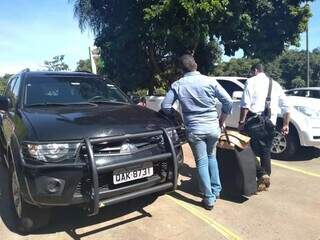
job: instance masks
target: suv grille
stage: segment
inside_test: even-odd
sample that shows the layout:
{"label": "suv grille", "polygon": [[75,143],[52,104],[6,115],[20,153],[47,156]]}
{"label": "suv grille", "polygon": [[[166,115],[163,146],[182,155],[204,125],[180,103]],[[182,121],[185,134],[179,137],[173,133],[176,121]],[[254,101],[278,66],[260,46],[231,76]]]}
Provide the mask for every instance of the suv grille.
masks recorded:
{"label": "suv grille", "polygon": [[[159,135],[159,136],[150,137],[146,138],[133,139],[131,140],[107,142],[97,143],[92,144],[94,156],[113,156],[126,155],[133,154],[144,151],[150,149],[160,147],[160,148],[164,145],[164,141],[163,136]],[[122,151],[122,147],[126,144],[130,144],[135,149],[129,152]],[[82,155],[86,155],[86,147],[82,145],[81,153]]]}
{"label": "suv grille", "polygon": [[[166,152],[165,148],[164,137],[161,135],[150,137],[145,137],[127,140],[104,142],[92,143],[93,152],[97,165],[100,159],[107,159],[105,164],[110,164],[118,162],[127,161],[159,154]],[[169,165],[166,159],[158,162],[153,162],[153,176],[124,183],[113,185],[113,171],[98,174],[99,188],[99,192],[104,192],[109,190],[113,190],[131,185],[137,184],[154,180],[156,177],[158,182],[164,182],[167,178]],[[91,185],[87,183],[87,178],[83,178],[77,187],[74,196],[80,196],[89,191],[88,187]],[[83,144],[81,147],[79,156],[82,161],[88,161],[88,158],[86,146]],[[123,153],[121,149],[124,144],[129,144],[135,146],[135,151],[128,153]]]}

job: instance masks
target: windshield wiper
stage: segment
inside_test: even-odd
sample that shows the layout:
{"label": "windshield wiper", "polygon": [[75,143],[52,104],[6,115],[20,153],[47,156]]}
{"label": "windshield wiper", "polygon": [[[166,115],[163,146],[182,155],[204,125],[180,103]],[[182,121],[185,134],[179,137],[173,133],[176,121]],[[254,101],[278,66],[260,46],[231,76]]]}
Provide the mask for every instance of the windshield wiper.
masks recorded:
{"label": "windshield wiper", "polygon": [[91,100],[89,101],[88,102],[88,103],[103,104],[126,104],[128,103],[116,101],[104,100]]}
{"label": "windshield wiper", "polygon": [[38,103],[25,105],[25,107],[34,107],[51,106],[62,106],[79,105],[91,105],[95,106],[97,105],[93,102],[83,102],[67,103],[57,103],[49,102],[46,102],[42,103]]}

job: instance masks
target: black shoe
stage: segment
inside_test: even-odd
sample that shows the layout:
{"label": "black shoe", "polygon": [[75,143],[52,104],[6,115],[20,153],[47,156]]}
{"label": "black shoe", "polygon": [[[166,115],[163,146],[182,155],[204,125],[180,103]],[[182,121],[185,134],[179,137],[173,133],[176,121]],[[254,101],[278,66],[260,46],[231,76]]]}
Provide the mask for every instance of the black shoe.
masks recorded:
{"label": "black shoe", "polygon": [[202,204],[205,209],[208,210],[212,210],[214,207],[214,205],[210,205],[206,204],[202,199]]}

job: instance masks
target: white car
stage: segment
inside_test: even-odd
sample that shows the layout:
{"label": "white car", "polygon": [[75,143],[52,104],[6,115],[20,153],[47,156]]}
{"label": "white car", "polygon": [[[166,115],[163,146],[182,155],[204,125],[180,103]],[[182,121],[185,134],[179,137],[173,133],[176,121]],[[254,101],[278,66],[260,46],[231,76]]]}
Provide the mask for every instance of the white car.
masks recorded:
{"label": "white car", "polygon": [[[293,107],[292,110],[290,124],[290,132],[288,136],[283,136],[279,131],[273,141],[272,152],[273,158],[282,159],[289,159],[299,150],[300,146],[310,146],[320,148],[320,99],[307,98],[305,97],[288,96]],[[229,94],[233,100],[233,112],[228,118],[226,122],[227,127],[232,128],[237,128],[238,126],[240,111],[240,102],[246,78],[236,77],[214,77]],[[161,103],[165,97],[152,97],[147,97],[147,107],[157,111],[161,109]],[[279,130],[282,121],[282,116],[278,116],[277,126]],[[218,102],[218,112],[221,108],[221,104]],[[179,105],[175,108],[179,110]]]}
{"label": "white car", "polygon": [[[291,114],[289,136],[283,136],[279,131],[274,139],[272,149],[272,154],[274,158],[289,159],[298,151],[300,146],[310,146],[320,148],[320,99],[310,98],[305,97],[287,96],[293,108]],[[230,95],[233,99],[233,113],[227,120],[226,125],[232,128],[236,128],[238,124],[240,112],[240,102],[246,79],[245,78],[231,77],[214,77]],[[283,120],[281,115],[279,115],[277,121],[277,128],[279,129]]]}
{"label": "white car", "polygon": [[286,95],[289,96],[297,96],[311,98],[320,99],[320,87],[306,87],[302,88],[296,88],[288,90],[285,91]]}

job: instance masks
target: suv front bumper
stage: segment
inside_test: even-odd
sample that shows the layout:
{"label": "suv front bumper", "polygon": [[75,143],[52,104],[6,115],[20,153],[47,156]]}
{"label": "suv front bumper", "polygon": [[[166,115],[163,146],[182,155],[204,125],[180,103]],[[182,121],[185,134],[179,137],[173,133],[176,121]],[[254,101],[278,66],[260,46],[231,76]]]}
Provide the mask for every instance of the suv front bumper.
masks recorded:
{"label": "suv front bumper", "polygon": [[[96,139],[84,139],[83,142],[87,153],[85,162],[62,164],[49,164],[35,165],[27,163],[23,160],[23,167],[25,179],[27,187],[26,200],[32,204],[40,206],[66,206],[76,204],[82,204],[88,209],[89,215],[94,215],[99,213],[99,207],[114,204],[138,197],[154,193],[162,193],[175,190],[177,185],[178,171],[179,163],[181,164],[183,160],[182,150],[180,144],[175,147],[166,129],[142,133],[108,137]],[[101,166],[96,166],[97,158],[93,151],[93,144],[123,140],[138,139],[136,138],[158,136],[163,135],[164,145],[164,151],[155,153],[150,156],[139,157],[128,161],[114,162]],[[139,165],[146,162],[152,162],[155,170],[155,174],[142,180],[118,186],[111,186],[112,184],[106,187],[101,182],[112,181],[112,175],[114,170]]]}
{"label": "suv front bumper", "polygon": [[299,129],[298,133],[301,146],[314,147],[320,148],[320,119],[318,118],[305,117],[300,121],[298,122],[301,124],[296,124],[296,128]]}

